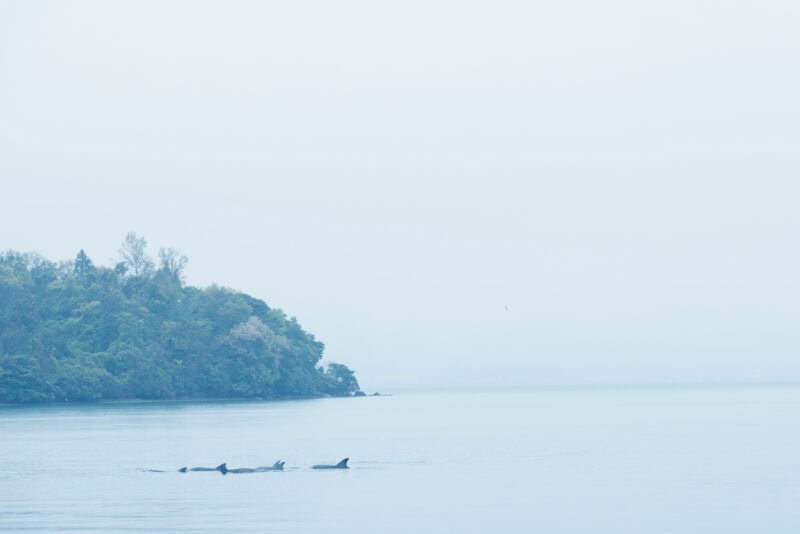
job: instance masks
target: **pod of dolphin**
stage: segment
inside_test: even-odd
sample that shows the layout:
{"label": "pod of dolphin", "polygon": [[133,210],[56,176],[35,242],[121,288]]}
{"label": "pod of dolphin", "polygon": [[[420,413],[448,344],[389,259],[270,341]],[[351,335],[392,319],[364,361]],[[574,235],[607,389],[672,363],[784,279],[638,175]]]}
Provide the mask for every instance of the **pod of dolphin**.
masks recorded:
{"label": "pod of dolphin", "polygon": [[[238,474],[273,471],[283,471],[285,462],[278,459],[272,466],[265,466],[254,468],[228,468],[226,462],[214,467],[181,467],[177,472],[185,473],[193,471],[218,471],[224,475],[229,474]],[[349,469],[347,463],[350,458],[345,458],[336,464],[319,464],[311,466],[311,469],[319,470],[334,469]],[[164,471],[151,470],[149,471],[162,472]]]}

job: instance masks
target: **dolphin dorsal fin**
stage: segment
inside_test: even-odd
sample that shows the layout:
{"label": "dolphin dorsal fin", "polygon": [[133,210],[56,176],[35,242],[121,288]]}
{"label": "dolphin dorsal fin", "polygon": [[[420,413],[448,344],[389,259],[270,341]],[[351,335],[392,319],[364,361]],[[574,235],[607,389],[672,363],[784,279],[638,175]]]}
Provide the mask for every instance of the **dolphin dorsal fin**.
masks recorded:
{"label": "dolphin dorsal fin", "polygon": [[218,466],[215,469],[219,471],[223,474],[227,474],[228,471],[226,463],[223,463]]}
{"label": "dolphin dorsal fin", "polygon": [[339,462],[336,466],[336,468],[348,468],[347,462],[349,461],[349,458],[344,458],[343,460]]}
{"label": "dolphin dorsal fin", "polygon": [[281,470],[282,468],[282,463],[280,459],[273,464],[272,468],[276,470]]}

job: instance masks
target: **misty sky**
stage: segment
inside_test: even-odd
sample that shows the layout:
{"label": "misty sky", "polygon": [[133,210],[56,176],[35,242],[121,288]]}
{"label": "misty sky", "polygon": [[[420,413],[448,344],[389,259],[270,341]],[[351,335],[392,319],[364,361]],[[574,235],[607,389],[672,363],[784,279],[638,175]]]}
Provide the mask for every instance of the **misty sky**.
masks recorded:
{"label": "misty sky", "polygon": [[159,247],[174,246],[189,257],[188,284],[232,286],[284,310],[326,344],[326,358],[352,366],[366,391],[408,387],[799,380],[800,266],[800,9],[796,2],[622,1],[514,2],[510,1],[62,2],[0,1],[0,249],[38,252],[53,260],[72,259],[81,248],[99,265],[116,264],[120,244],[129,230],[147,238],[154,257]]}

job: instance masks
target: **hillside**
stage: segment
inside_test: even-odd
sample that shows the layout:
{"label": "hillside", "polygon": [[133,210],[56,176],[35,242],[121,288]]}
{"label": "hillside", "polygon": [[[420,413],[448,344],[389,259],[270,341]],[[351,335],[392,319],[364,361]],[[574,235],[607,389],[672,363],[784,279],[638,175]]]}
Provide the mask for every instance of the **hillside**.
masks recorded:
{"label": "hillside", "polygon": [[187,259],[172,249],[160,249],[158,265],[144,254],[145,240],[129,233],[120,251],[122,260],[112,268],[96,266],[81,249],[74,261],[52,262],[36,254],[11,251],[0,254],[0,402],[21,403],[136,399],[297,398],[352,395],[359,387],[353,372],[344,365],[332,363],[324,368],[320,366],[324,345],[300,326],[296,319],[247,294],[215,286],[203,289],[185,285],[181,279]]}

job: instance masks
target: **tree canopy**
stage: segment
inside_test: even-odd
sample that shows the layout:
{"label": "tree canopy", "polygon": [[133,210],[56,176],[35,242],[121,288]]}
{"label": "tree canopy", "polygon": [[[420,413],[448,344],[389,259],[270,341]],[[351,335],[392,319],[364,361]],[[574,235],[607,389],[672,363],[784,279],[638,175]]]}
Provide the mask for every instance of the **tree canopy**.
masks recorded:
{"label": "tree canopy", "polygon": [[146,241],[132,233],[127,235],[120,250],[121,260],[114,268],[96,266],[82,249],[73,261],[52,262],[34,253],[7,252],[0,254],[0,402],[50,402],[128,399],[223,398],[301,398],[325,396],[349,396],[359,389],[354,373],[343,364],[320,365],[324,345],[283,312],[249,295],[214,285],[204,289],[184,285],[182,276],[187,259],[173,248],[160,250],[158,266],[145,252]]}

